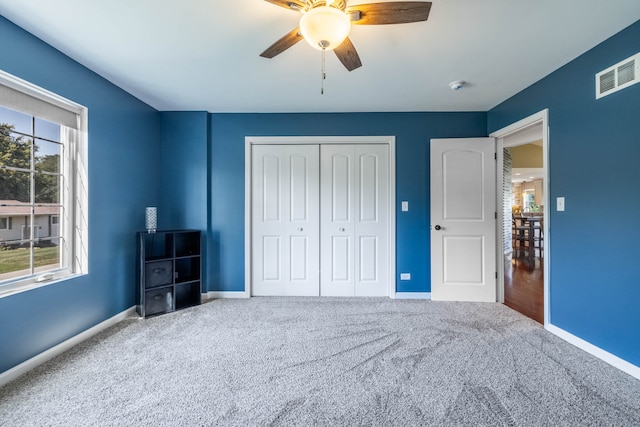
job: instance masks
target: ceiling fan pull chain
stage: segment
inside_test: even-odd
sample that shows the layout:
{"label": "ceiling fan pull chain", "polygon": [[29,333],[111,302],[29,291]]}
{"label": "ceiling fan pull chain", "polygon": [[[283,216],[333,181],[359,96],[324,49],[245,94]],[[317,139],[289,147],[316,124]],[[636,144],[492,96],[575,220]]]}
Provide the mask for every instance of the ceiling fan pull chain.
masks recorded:
{"label": "ceiling fan pull chain", "polygon": [[324,80],[326,79],[325,62],[325,55],[326,49],[322,48],[322,56],[321,63],[322,61],[321,70],[321,95],[325,94],[324,93]]}

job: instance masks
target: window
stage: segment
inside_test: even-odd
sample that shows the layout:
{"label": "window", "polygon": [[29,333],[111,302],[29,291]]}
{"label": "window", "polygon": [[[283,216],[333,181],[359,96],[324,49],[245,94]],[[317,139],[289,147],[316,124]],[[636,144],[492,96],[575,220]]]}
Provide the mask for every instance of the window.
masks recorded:
{"label": "window", "polygon": [[0,230],[7,230],[11,228],[11,218],[9,217],[3,217],[5,218],[0,218]]}
{"label": "window", "polygon": [[523,201],[524,211],[527,212],[534,212],[539,211],[540,207],[535,203],[535,190],[531,189],[532,190],[528,189],[523,193]]}
{"label": "window", "polygon": [[84,107],[0,71],[0,296],[41,285],[50,280],[86,273],[87,259],[87,200],[86,141],[87,111]]}

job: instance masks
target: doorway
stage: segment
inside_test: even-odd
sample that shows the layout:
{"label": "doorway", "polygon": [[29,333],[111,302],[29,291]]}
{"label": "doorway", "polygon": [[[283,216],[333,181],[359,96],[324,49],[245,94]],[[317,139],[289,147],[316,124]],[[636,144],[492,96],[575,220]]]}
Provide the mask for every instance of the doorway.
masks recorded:
{"label": "doorway", "polygon": [[498,131],[492,134],[497,140],[498,174],[498,214],[499,222],[498,245],[499,249],[498,276],[498,291],[499,301],[544,325],[548,324],[548,270],[549,248],[548,231],[549,227],[548,162],[548,111],[544,110]]}

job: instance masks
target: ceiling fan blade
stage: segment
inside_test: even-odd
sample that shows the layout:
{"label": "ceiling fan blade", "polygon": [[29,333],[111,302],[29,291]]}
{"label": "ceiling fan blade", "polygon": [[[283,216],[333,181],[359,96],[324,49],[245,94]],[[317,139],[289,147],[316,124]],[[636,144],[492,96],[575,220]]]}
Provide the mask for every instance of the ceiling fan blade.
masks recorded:
{"label": "ceiling fan blade", "polygon": [[266,0],[266,1],[276,5],[279,6],[296,11],[304,10],[305,6],[306,6],[304,1],[298,0]]}
{"label": "ceiling fan blade", "polygon": [[352,15],[352,24],[365,25],[397,24],[424,21],[428,18],[432,3],[431,2],[411,1],[399,2],[388,2],[365,4],[355,5],[346,9],[346,13]]}
{"label": "ceiling fan blade", "polygon": [[300,33],[299,28],[296,28],[281,38],[260,54],[261,57],[268,58],[272,58],[299,42],[303,37]]}
{"label": "ceiling fan blade", "polygon": [[334,49],[335,54],[348,71],[352,71],[362,66],[359,56],[354,46],[348,37],[338,47]]}

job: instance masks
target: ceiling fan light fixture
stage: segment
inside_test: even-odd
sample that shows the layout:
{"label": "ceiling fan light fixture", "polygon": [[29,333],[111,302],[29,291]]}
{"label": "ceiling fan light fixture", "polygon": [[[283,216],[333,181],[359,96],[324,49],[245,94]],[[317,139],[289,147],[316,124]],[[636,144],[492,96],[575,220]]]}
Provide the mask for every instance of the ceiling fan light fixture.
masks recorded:
{"label": "ceiling fan light fixture", "polygon": [[320,50],[332,50],[336,48],[346,39],[349,34],[351,26],[351,21],[348,15],[333,7],[323,6],[311,9],[302,16],[300,20],[300,30],[305,40],[314,48]]}

